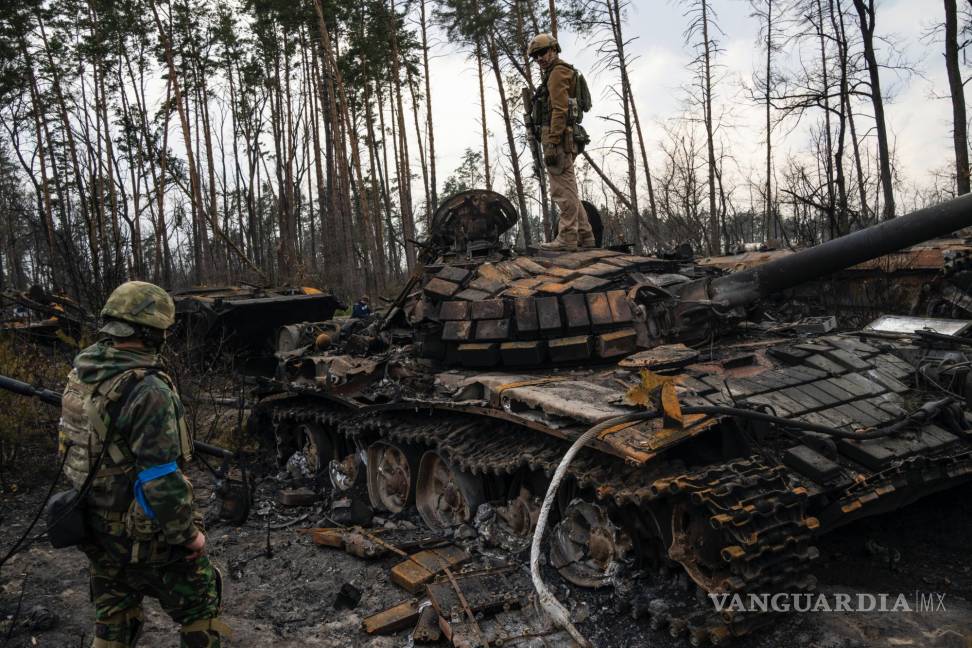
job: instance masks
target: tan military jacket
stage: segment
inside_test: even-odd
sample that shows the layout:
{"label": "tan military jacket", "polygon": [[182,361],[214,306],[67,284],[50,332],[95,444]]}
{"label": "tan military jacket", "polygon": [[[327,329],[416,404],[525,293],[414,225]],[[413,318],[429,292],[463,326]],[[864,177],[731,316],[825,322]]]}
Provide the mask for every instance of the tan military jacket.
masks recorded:
{"label": "tan military jacket", "polygon": [[576,93],[574,67],[558,58],[545,73],[545,81],[548,93],[548,103],[550,117],[548,127],[544,129],[543,143],[557,145],[561,143],[564,134],[567,129],[569,100]]}

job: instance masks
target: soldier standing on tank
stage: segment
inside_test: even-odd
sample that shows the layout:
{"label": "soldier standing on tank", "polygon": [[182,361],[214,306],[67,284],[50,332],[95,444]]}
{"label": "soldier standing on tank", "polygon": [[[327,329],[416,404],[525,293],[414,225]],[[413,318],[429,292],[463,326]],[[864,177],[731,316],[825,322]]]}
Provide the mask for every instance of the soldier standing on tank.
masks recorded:
{"label": "soldier standing on tank", "polygon": [[216,648],[229,629],[220,619],[221,591],[219,574],[204,553],[206,543],[191,484],[182,469],[191,456],[192,444],[181,401],[159,355],[168,329],[174,322],[174,302],[162,288],[149,283],[133,281],[120,285],[110,296],[101,313],[103,339],[82,351],[75,359],[63,397],[59,439],[60,452],[66,453],[65,474],[79,492],[90,471],[98,468],[82,505],[88,536],[80,546],[90,559],[90,587],[96,615],[93,648],[130,648],[137,643],[143,624],[142,600],[145,595],[156,598],[169,616],[180,625],[181,646],[191,648]]}
{"label": "soldier standing on tank", "polygon": [[528,45],[528,56],[537,62],[542,71],[542,80],[534,99],[534,123],[540,127],[538,133],[549,178],[552,198],[559,210],[558,234],[554,240],[540,245],[541,249],[557,251],[571,251],[581,247],[595,247],[595,238],[585,210],[580,200],[574,170],[574,159],[578,151],[573,136],[573,120],[570,114],[570,100],[577,96],[577,78],[574,67],[559,58],[561,49],[555,38],[549,34],[543,33],[536,36]]}

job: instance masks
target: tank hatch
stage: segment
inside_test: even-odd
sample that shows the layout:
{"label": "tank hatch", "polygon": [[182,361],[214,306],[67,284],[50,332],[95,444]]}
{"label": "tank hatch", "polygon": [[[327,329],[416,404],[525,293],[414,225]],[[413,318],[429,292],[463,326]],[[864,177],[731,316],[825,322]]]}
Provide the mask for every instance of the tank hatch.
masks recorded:
{"label": "tank hatch", "polygon": [[478,259],[504,252],[501,235],[509,230],[517,221],[516,210],[507,198],[495,192],[486,190],[469,190],[454,195],[442,202],[433,215],[429,244],[434,249],[443,251],[443,256],[453,258]]}

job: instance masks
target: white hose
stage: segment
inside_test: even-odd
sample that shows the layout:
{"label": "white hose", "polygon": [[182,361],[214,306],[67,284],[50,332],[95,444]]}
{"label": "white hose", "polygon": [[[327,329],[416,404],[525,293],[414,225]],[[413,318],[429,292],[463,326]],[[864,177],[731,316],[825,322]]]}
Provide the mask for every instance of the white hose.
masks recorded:
{"label": "white hose", "polygon": [[561,482],[575,456],[588,442],[609,427],[638,420],[657,417],[655,412],[646,411],[612,418],[597,424],[582,434],[567,451],[557,468],[549,485],[542,504],[532,541],[530,559],[531,578],[538,595],[538,601],[543,609],[557,625],[567,631],[582,648],[591,648],[591,644],[577,629],[571,622],[569,612],[546,586],[540,574],[539,561],[542,540],[548,520],[549,514]]}

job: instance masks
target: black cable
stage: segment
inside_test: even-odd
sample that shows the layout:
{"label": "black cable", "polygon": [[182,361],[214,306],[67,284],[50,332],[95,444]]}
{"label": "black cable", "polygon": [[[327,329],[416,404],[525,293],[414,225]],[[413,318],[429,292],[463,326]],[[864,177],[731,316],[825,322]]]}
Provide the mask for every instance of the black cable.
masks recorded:
{"label": "black cable", "polygon": [[23,578],[16,608],[11,620],[10,618],[8,629],[1,647],[6,648],[16,629],[18,621],[22,611],[23,601],[30,572],[26,571]]}
{"label": "black cable", "polygon": [[[854,440],[868,440],[887,437],[900,432],[915,421],[911,418],[914,414],[904,418],[891,425],[868,432],[860,433],[852,432],[797,420],[790,419],[754,410],[736,407],[720,406],[690,406],[681,408],[682,414],[702,414],[710,416],[733,416],[777,424],[782,427],[795,428],[839,438]],[[939,413],[942,406],[951,402],[953,399],[944,399],[937,401],[930,401],[917,410],[929,412],[927,408],[940,408],[935,413]],[[628,420],[650,420],[663,417],[663,412],[648,411],[639,413],[638,418]],[[932,420],[930,415],[926,420]]]}
{"label": "black cable", "polygon": [[[856,433],[797,420],[789,419],[757,411],[742,408],[722,406],[695,406],[681,408],[684,414],[700,414],[734,416],[773,423],[782,426],[801,429],[839,438],[855,440],[867,440],[887,437],[899,432],[908,425],[914,422],[910,415],[892,425],[868,432]],[[952,400],[950,398],[928,403],[922,408],[930,406],[943,405]]]}

